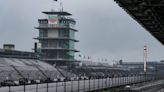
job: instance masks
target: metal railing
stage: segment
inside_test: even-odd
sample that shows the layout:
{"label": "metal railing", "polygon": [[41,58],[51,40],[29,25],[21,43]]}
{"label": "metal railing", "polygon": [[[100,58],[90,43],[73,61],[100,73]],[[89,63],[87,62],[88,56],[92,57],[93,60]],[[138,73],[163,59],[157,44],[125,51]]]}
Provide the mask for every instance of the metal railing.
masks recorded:
{"label": "metal railing", "polygon": [[42,28],[73,28],[71,26],[64,24],[40,24],[39,27]]}

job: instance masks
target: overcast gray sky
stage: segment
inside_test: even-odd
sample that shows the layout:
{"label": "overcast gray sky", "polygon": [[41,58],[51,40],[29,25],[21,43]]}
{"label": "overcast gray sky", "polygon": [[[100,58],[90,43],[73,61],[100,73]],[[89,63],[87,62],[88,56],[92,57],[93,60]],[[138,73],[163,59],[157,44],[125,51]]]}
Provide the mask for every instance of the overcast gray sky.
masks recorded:
{"label": "overcast gray sky", "polygon": [[[159,60],[164,59],[164,47],[144,29],[136,22],[121,8],[112,0],[62,0],[63,4],[65,10],[73,14],[73,18],[75,18],[77,22],[76,28],[80,31],[76,35],[76,39],[80,40],[80,42],[76,44],[76,48],[81,51],[79,54],[90,56],[95,59],[100,58],[106,58],[110,61],[122,59],[125,61],[143,61],[143,46],[146,45],[148,46],[148,60]],[[16,49],[20,50],[31,51],[31,48],[33,48],[33,44],[36,40],[31,39],[38,36],[38,31],[34,27],[38,26],[37,18],[45,18],[45,15],[40,12],[44,11],[51,10],[51,8],[59,5],[59,3],[55,4],[52,0],[1,0],[0,5],[0,48],[5,43],[12,43],[16,45]]]}

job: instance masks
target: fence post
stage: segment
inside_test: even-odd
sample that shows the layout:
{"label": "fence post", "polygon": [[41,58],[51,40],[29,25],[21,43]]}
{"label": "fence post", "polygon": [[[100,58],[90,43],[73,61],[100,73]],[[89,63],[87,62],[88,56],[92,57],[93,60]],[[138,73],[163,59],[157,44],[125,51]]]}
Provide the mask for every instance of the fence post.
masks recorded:
{"label": "fence post", "polygon": [[84,80],[84,92],[85,92],[85,78]]}
{"label": "fence post", "polygon": [[102,90],[103,88],[103,76],[102,78]]}
{"label": "fence post", "polygon": [[99,78],[98,76],[98,89],[100,89],[100,86],[99,83],[100,85]]}
{"label": "fence post", "polygon": [[9,84],[9,92],[11,92],[11,86]]}
{"label": "fence post", "polygon": [[48,82],[47,80],[47,92],[49,92],[48,87],[49,87]]}
{"label": "fence post", "polygon": [[78,92],[80,91],[79,88],[79,77],[78,80]]}
{"label": "fence post", "polygon": [[73,92],[73,81],[71,79],[71,92]]}
{"label": "fence post", "polygon": [[95,77],[93,80],[93,83],[94,81],[93,86],[94,88],[93,89],[95,90]]}
{"label": "fence post", "polygon": [[110,89],[110,84],[111,80],[110,82],[111,78],[109,76],[109,80],[107,81],[109,81],[108,86]]}
{"label": "fence post", "polygon": [[64,92],[66,92],[66,78],[64,81]]}
{"label": "fence post", "polygon": [[89,78],[89,92],[90,90],[90,76]]}
{"label": "fence post", "polygon": [[118,86],[120,86],[120,76],[118,74]]}
{"label": "fence post", "polygon": [[36,92],[38,92],[38,83],[36,83]]}
{"label": "fence post", "polygon": [[106,85],[106,89],[108,87],[107,76],[106,79],[106,83],[105,81]]}
{"label": "fence post", "polygon": [[24,92],[26,92],[26,85],[24,80]]}
{"label": "fence post", "polygon": [[56,92],[58,91],[58,81],[56,81]]}
{"label": "fence post", "polygon": [[111,77],[111,87],[113,87],[113,77]]}

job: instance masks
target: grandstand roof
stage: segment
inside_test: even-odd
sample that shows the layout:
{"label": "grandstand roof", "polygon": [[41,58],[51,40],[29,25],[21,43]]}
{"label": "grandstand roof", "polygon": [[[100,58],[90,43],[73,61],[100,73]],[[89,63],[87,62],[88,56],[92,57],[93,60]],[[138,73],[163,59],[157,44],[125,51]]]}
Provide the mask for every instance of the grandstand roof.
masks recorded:
{"label": "grandstand roof", "polygon": [[164,11],[163,13],[164,9],[164,0],[115,0],[126,12],[140,24],[151,34],[159,41],[164,45]]}
{"label": "grandstand roof", "polygon": [[73,15],[69,13],[64,11],[56,12],[58,11],[47,11],[49,12],[45,11],[47,12],[41,12],[45,14],[50,14],[61,15],[68,16]]}
{"label": "grandstand roof", "polygon": [[56,76],[61,76],[59,72],[58,73],[57,69],[50,65],[42,61],[34,59],[29,59],[13,58],[0,58],[0,81],[2,81],[6,79],[6,77],[10,77],[10,79],[14,80],[18,80],[23,77],[24,78],[36,80],[34,79],[46,79],[46,76],[53,79],[58,77]]}

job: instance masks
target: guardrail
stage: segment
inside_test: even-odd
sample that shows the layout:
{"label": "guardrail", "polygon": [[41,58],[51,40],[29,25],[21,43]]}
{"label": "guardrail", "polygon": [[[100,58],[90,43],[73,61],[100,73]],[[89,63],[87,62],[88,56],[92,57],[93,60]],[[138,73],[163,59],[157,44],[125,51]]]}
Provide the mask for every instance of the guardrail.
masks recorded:
{"label": "guardrail", "polygon": [[157,80],[160,78],[156,78],[152,76],[129,76],[127,77],[123,77],[107,78],[92,79],[84,80],[69,81],[59,82],[48,83],[38,84],[29,85],[15,86],[1,87],[0,90],[0,92],[81,92],[92,91],[106,89],[110,88],[115,87],[126,85],[137,83],[144,82],[152,80]]}

